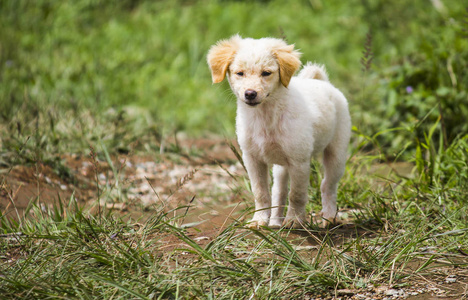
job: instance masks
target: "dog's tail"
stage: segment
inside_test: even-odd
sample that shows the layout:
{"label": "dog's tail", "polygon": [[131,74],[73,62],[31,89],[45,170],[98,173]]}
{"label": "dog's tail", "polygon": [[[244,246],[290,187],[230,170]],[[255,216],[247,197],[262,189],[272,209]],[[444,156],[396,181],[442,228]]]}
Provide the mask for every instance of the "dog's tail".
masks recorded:
{"label": "dog's tail", "polygon": [[327,72],[324,66],[319,64],[308,62],[299,73],[298,77],[302,78],[315,79],[321,80],[329,82],[329,80]]}

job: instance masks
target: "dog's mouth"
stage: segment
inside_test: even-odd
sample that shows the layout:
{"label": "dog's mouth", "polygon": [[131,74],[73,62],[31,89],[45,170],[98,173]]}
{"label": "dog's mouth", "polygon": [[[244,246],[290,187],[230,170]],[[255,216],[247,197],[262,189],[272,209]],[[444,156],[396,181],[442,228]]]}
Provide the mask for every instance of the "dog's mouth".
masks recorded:
{"label": "dog's mouth", "polygon": [[252,107],[254,107],[262,103],[264,99],[270,96],[270,92],[265,98],[259,101],[254,101],[258,99],[258,98],[251,100],[244,99],[244,102],[248,105]]}
{"label": "dog's mouth", "polygon": [[245,102],[246,104],[252,107],[254,107],[260,104],[262,102]]}

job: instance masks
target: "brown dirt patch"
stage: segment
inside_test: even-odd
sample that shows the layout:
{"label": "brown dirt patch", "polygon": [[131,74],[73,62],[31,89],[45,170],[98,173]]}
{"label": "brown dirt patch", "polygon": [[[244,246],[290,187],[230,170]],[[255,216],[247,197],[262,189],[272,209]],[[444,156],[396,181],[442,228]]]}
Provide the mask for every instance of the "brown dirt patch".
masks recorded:
{"label": "brown dirt patch", "polygon": [[[231,177],[245,175],[244,171],[231,150],[227,140],[208,139],[188,140],[176,143],[180,153],[166,153],[157,157],[130,155],[121,155],[113,158],[111,163],[97,155],[82,156],[74,155],[61,157],[61,168],[67,168],[68,176],[60,176],[58,169],[40,162],[24,166],[20,165],[9,168],[0,169],[0,210],[3,216],[10,218],[22,216],[26,209],[33,204],[45,209],[61,201],[66,205],[73,196],[79,205],[112,209],[137,219],[146,218],[155,206],[164,205],[168,210],[183,206],[187,208],[174,212],[184,216],[180,221],[186,223],[209,221],[219,226],[226,222],[226,216],[231,216],[245,206],[241,205],[243,192],[234,186]],[[213,225],[205,224],[208,228]]]}

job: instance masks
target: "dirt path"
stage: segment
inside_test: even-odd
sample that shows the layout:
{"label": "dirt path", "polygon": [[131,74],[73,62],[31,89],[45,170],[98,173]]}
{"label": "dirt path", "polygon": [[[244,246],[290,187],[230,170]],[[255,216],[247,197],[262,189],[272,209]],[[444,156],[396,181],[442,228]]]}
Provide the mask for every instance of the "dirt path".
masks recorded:
{"label": "dirt path", "polygon": [[58,170],[42,163],[26,166],[20,165],[0,170],[0,210],[4,216],[16,217],[17,213],[21,215],[31,202],[45,209],[60,201],[67,204],[73,196],[80,205],[107,207],[123,214],[130,214],[135,218],[145,217],[155,206],[164,205],[168,210],[183,206],[189,206],[183,211],[175,211],[177,215],[182,214],[186,216],[179,221],[186,223],[209,221],[217,225],[225,223],[225,216],[235,214],[246,207],[242,203],[241,191],[233,183],[232,177],[245,175],[244,170],[229,147],[228,142],[221,140],[202,139],[198,140],[187,140],[178,146],[185,150],[178,154],[158,155],[158,158],[147,156],[124,156],[114,157],[110,163],[102,158],[94,158],[90,155],[85,157],[74,155],[62,157],[62,163],[69,175],[61,178]]}

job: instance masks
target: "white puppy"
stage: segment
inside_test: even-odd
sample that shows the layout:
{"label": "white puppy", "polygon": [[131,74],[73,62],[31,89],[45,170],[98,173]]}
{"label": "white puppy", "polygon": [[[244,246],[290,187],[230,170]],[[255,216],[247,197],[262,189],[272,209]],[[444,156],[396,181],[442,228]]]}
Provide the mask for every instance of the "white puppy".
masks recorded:
{"label": "white puppy", "polygon": [[[287,45],[283,40],[271,38],[253,39],[235,35],[229,39],[220,41],[210,49],[207,59],[211,70],[213,82],[217,83],[222,81],[226,75],[232,90],[237,97],[236,131],[255,198],[255,213],[248,226],[253,227],[263,226],[299,228],[307,219],[305,208],[308,198],[308,191],[311,157],[323,154],[324,178],[321,184],[322,206],[322,218],[329,222],[334,222],[337,212],[337,185],[344,172],[351,129],[351,122],[346,97],[330,83],[324,67],[309,63],[304,67],[297,77],[292,77],[301,64],[299,51],[294,50],[294,45]],[[269,165],[273,165],[273,186],[271,197],[269,190]],[[285,205],[288,194],[288,179],[291,179],[287,214],[284,218]]]}

